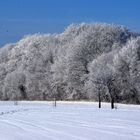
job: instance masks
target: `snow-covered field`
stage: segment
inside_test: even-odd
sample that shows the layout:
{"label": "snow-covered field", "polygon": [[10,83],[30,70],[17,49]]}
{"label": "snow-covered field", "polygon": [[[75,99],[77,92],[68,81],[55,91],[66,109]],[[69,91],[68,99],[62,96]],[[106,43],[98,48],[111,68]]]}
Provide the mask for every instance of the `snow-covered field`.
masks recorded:
{"label": "snow-covered field", "polygon": [[104,103],[102,110],[97,108],[97,103],[75,102],[59,102],[56,108],[52,106],[52,102],[46,103],[48,102],[20,102],[18,106],[14,106],[12,102],[0,102],[0,140],[140,140],[140,106],[128,105],[123,105],[119,104],[118,109],[110,110],[110,104]]}

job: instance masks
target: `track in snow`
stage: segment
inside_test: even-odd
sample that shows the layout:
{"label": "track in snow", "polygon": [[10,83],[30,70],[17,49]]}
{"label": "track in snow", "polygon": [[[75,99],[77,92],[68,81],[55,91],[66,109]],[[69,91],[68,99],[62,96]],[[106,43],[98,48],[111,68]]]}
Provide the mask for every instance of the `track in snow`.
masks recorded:
{"label": "track in snow", "polygon": [[118,109],[114,110],[110,110],[110,104],[104,104],[104,108],[98,109],[96,103],[71,103],[59,102],[57,107],[55,109],[52,105],[52,103],[40,102],[26,102],[20,103],[17,107],[12,104],[6,104],[2,102],[0,105],[0,140],[42,140],[101,140],[109,140],[107,139],[116,140],[125,140],[123,139],[132,140],[140,140],[140,106],[135,106],[119,105]]}

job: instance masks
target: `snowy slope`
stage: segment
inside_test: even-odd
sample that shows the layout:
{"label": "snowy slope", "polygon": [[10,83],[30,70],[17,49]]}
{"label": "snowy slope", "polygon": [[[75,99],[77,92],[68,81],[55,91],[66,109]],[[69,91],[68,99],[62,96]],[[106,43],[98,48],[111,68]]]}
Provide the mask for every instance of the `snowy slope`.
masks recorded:
{"label": "snowy slope", "polygon": [[89,103],[59,102],[56,108],[53,106],[52,102],[46,103],[48,102],[21,102],[18,106],[14,106],[12,102],[5,103],[0,101],[0,140],[140,140],[140,106],[128,105],[118,105],[118,109],[112,110],[110,108],[110,104],[104,103],[103,108],[98,110],[97,103]]}

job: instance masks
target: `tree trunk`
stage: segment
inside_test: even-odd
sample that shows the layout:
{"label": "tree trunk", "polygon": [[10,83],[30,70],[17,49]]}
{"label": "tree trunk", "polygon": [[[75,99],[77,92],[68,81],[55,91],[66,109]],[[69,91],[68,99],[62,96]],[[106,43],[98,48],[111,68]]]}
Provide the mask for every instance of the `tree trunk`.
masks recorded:
{"label": "tree trunk", "polygon": [[110,95],[111,105],[111,109],[114,109],[114,102],[115,98],[114,100],[115,96],[114,98],[115,92],[115,90],[113,86],[113,81],[109,80],[107,84],[108,90]]}
{"label": "tree trunk", "polygon": [[114,97],[111,97],[111,109],[114,109]]}
{"label": "tree trunk", "polygon": [[101,98],[100,91],[98,95],[99,104],[99,108],[101,108]]}

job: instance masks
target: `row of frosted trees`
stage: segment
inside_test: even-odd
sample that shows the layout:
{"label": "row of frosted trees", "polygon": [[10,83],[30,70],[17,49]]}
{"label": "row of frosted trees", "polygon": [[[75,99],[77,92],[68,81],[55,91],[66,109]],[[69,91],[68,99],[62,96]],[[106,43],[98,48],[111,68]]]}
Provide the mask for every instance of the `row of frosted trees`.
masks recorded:
{"label": "row of frosted trees", "polygon": [[140,39],[138,34],[130,32],[126,27],[119,26],[101,23],[89,24],[83,23],[79,25],[71,25],[61,34],[52,34],[43,35],[37,34],[25,37],[17,43],[7,45],[0,49],[0,99],[3,100],[50,100],[54,99],[61,100],[88,100],[111,101],[112,108],[114,108],[114,102],[135,103],[139,104],[140,98],[140,88],[139,84],[140,68],[139,64],[140,60]]}

